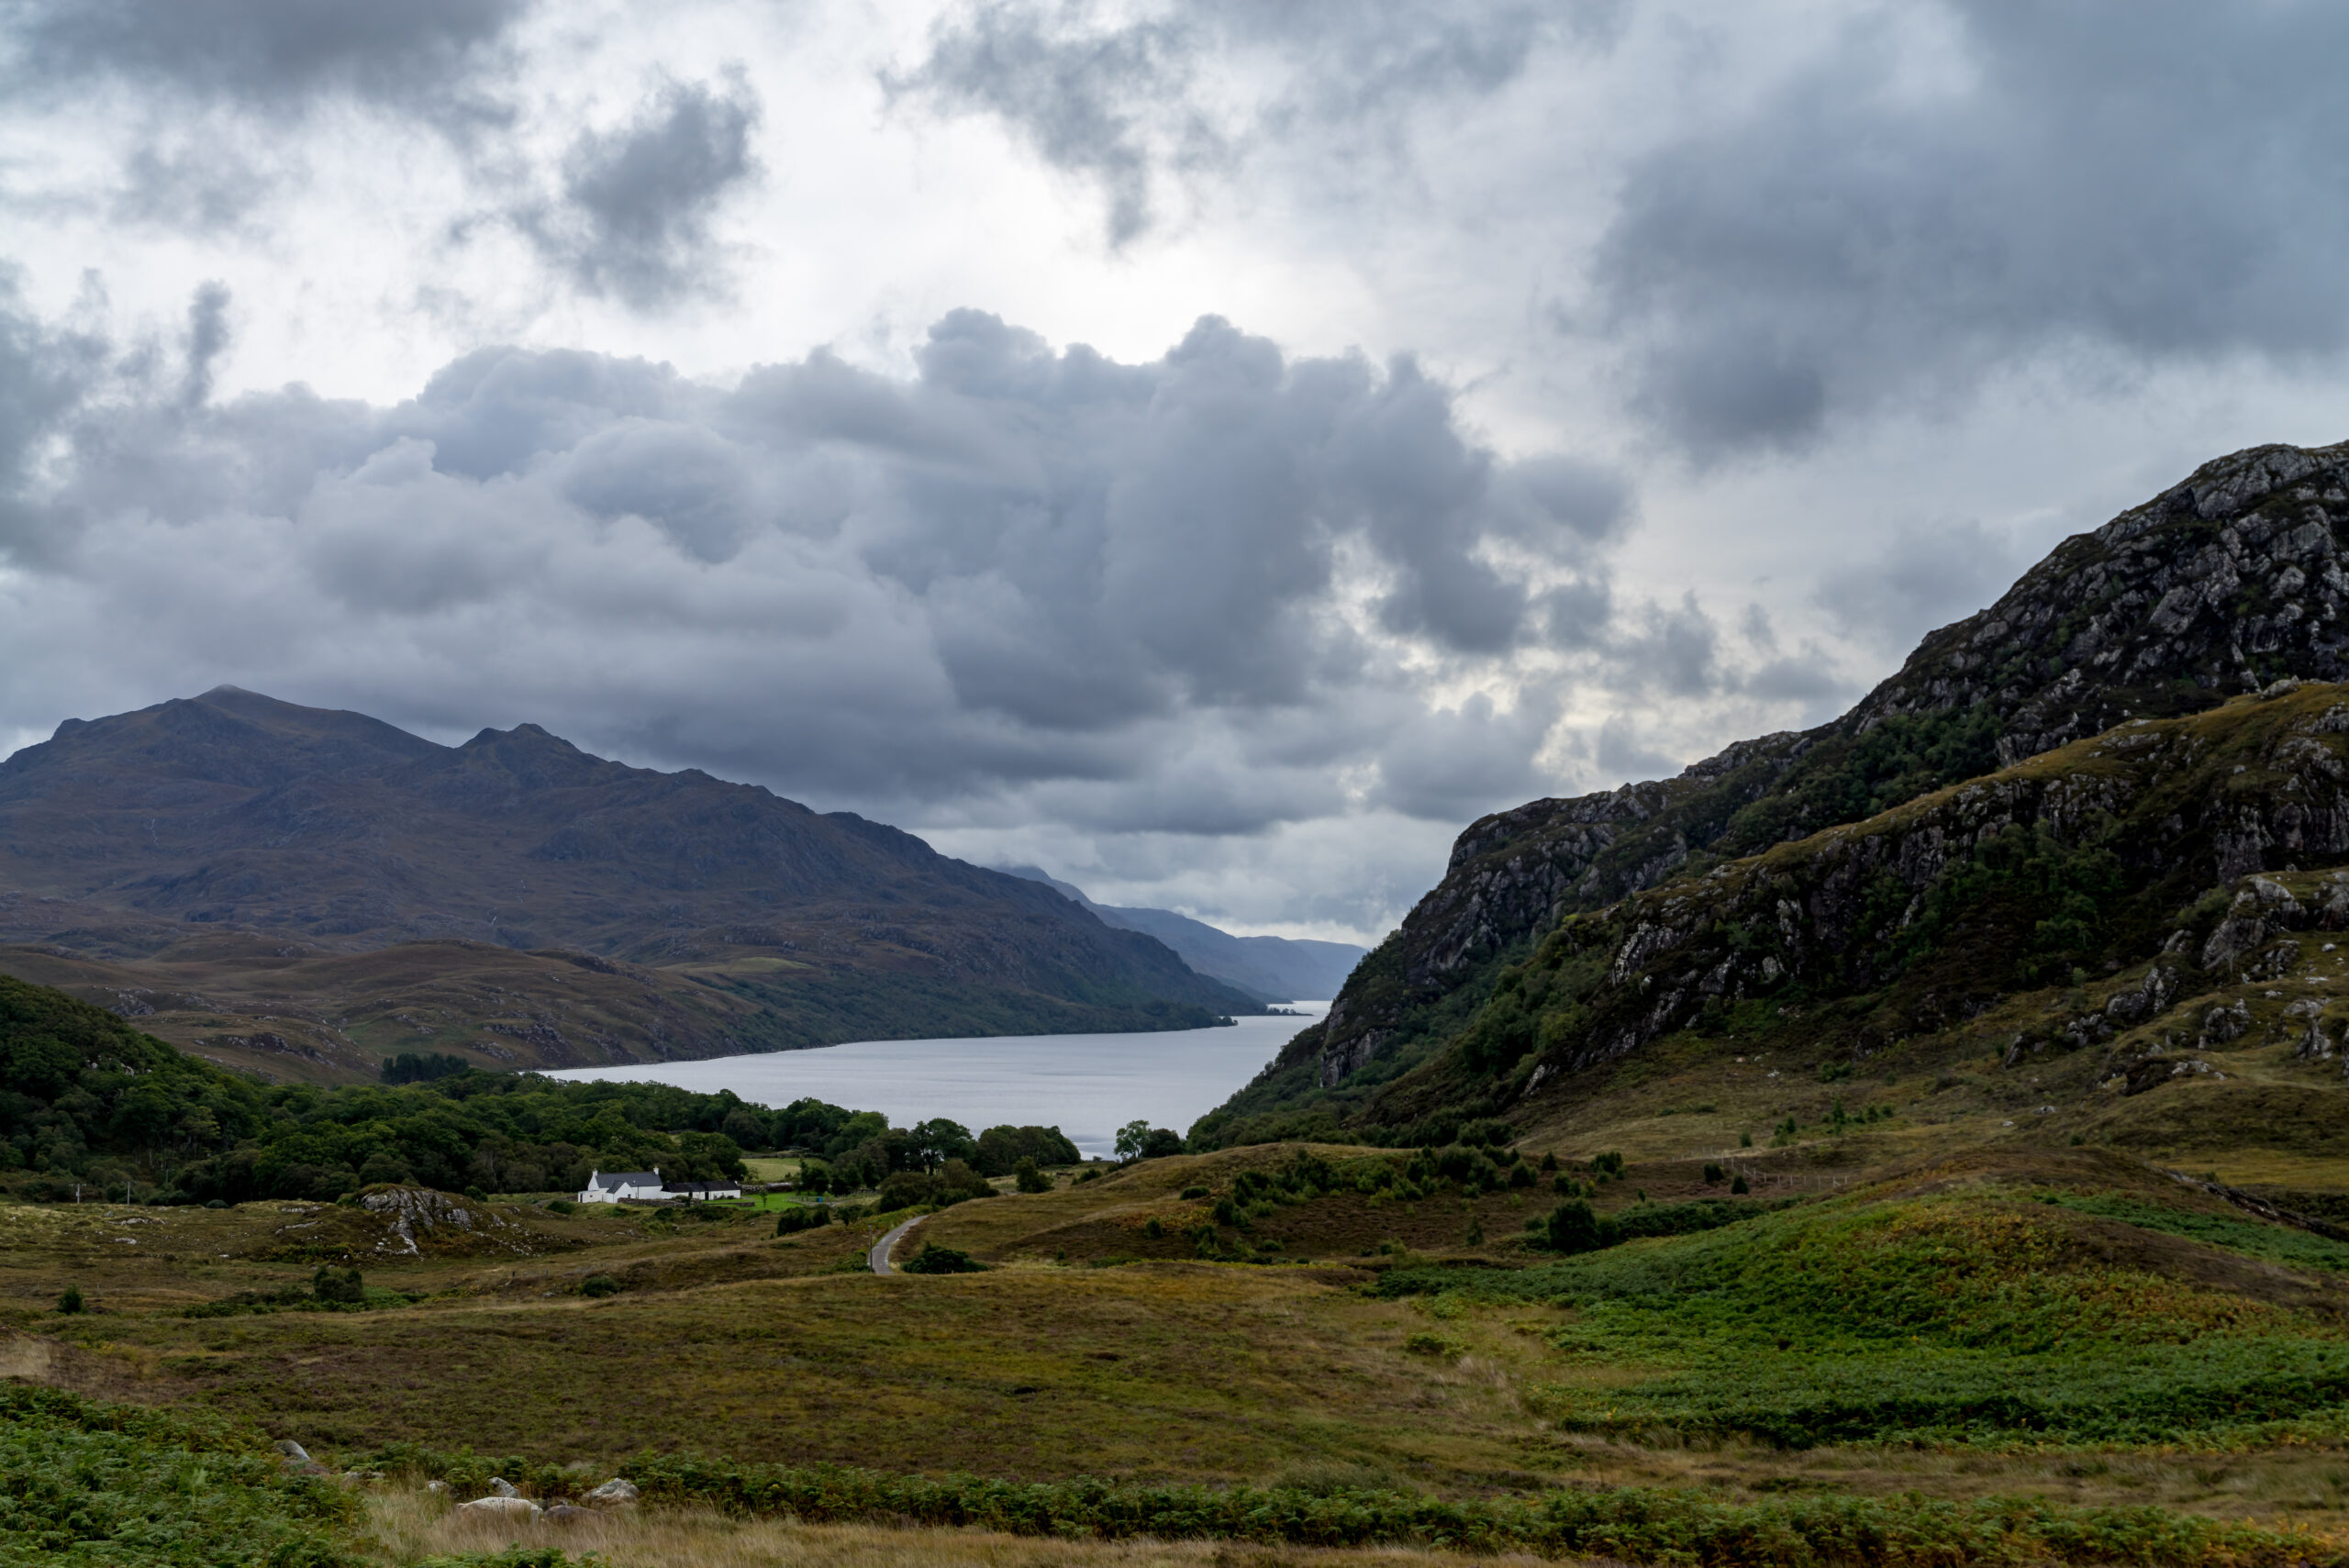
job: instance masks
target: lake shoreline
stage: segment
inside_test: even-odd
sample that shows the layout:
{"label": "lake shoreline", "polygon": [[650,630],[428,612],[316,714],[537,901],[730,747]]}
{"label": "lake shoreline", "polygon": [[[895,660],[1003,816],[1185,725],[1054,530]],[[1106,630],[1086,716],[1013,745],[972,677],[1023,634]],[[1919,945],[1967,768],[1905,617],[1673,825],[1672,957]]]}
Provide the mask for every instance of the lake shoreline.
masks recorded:
{"label": "lake shoreline", "polygon": [[545,1075],[565,1081],[615,1080],[661,1083],[707,1095],[729,1089],[745,1101],[778,1108],[804,1096],[885,1115],[896,1126],[944,1116],[977,1132],[988,1125],[1056,1125],[1086,1156],[1111,1156],[1117,1128],[1138,1118],[1181,1132],[1253,1078],[1293,1035],[1326,1016],[1326,1002],[1294,1002],[1287,1013],[1242,1016],[1232,1024],[1186,1030],[872,1040],[678,1062],[551,1071]]}

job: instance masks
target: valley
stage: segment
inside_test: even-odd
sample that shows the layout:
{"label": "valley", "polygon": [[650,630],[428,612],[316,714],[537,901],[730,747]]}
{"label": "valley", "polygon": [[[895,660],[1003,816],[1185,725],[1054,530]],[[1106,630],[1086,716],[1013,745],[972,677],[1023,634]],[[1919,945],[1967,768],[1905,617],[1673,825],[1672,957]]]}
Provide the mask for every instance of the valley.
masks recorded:
{"label": "valley", "polygon": [[[2349,596],[2327,553],[2349,513],[2343,450],[2258,449],[2076,540],[1833,725],[1742,744],[1672,780],[1488,817],[1460,836],[1446,878],[1231,1100],[1120,1163],[1080,1160],[1057,1129],[913,1126],[805,1098],[782,1107],[645,1084],[551,1082],[514,1069],[680,1059],[822,1032],[791,1000],[886,965],[879,947],[566,931],[609,951],[440,936],[342,941],[262,899],[222,931],[164,930],[167,878],[15,897],[5,967],[0,1313],[20,1442],[173,1474],[229,1454],[217,1500],[333,1561],[399,1565],[885,1561],[1331,1562],[1467,1551],[1572,1561],[1718,1564],[2349,1564],[2349,693],[2330,631]],[[1151,941],[1036,881],[927,862],[904,862],[1083,946]],[[589,1168],[740,1177],[751,1162],[798,1188],[696,1205],[575,1205]],[[496,1476],[522,1494],[495,1518],[449,1507]],[[351,1084],[374,1053],[407,1055],[416,1082]],[[630,1507],[590,1506],[612,1476],[641,1494]],[[311,1458],[271,1470],[267,1444],[288,1440]]]}

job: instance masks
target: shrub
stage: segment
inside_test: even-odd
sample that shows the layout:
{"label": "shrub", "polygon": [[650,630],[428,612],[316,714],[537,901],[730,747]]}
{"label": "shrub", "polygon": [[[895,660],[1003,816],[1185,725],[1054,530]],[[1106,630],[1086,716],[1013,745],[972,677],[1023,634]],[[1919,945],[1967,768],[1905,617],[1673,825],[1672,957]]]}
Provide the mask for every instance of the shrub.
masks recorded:
{"label": "shrub", "polygon": [[1087,1183],[1099,1179],[1102,1173],[1101,1170],[1097,1166],[1088,1166],[1077,1173],[1074,1179],[1076,1184]]}
{"label": "shrub", "polygon": [[788,1205],[778,1212],[774,1233],[778,1238],[829,1225],[832,1218],[830,1207],[821,1202],[811,1205]]}
{"label": "shrub", "polygon": [[1510,1168],[1507,1184],[1512,1188],[1520,1189],[1531,1187],[1536,1180],[1531,1166],[1520,1162]]}
{"label": "shrub", "polygon": [[1702,1179],[1705,1184],[1719,1184],[1724,1179],[1725,1172],[1718,1162],[1707,1162],[1703,1167]]}
{"label": "shrub", "polygon": [[365,1294],[361,1271],[355,1267],[338,1268],[321,1265],[313,1274],[312,1296],[317,1302],[337,1305],[364,1305]]}
{"label": "shrub", "polygon": [[579,1206],[572,1198],[557,1197],[548,1201],[545,1206],[548,1211],[561,1215],[568,1215],[575,1212]]}
{"label": "shrub", "polygon": [[65,1315],[75,1315],[84,1311],[84,1300],[78,1285],[69,1284],[58,1298],[57,1312]]}
{"label": "shrub", "polygon": [[1598,1220],[1588,1202],[1581,1198],[1574,1198],[1555,1206],[1545,1224],[1544,1238],[1549,1250],[1568,1254],[1596,1250],[1602,1245]]}
{"label": "shrub", "polygon": [[1032,1159],[1024,1157],[1018,1162],[1013,1172],[1017,1191],[1026,1195],[1052,1191],[1053,1184],[1050,1176],[1041,1172]]}
{"label": "shrub", "polygon": [[1184,1188],[1179,1196],[1185,1200],[1191,1200],[1206,1198],[1209,1195],[1210,1189],[1202,1185],[1191,1185]]}
{"label": "shrub", "polygon": [[1620,1151],[1609,1151],[1594,1156],[1590,1162],[1589,1168],[1592,1173],[1605,1178],[1621,1178],[1625,1169],[1624,1158]]}
{"label": "shrub", "polygon": [[1164,1230],[1162,1221],[1156,1217],[1152,1217],[1146,1220],[1142,1228],[1143,1234],[1150,1239],[1156,1240],[1163,1237]]}
{"label": "shrub", "polygon": [[619,1293],[622,1287],[618,1282],[610,1276],[601,1273],[589,1276],[581,1282],[580,1294],[591,1297],[607,1297]]}
{"label": "shrub", "polygon": [[964,1252],[926,1242],[921,1251],[897,1267],[903,1272],[919,1274],[939,1274],[983,1272],[985,1267]]}
{"label": "shrub", "polygon": [[1543,1173],[1553,1173],[1558,1169],[1558,1161],[1554,1151],[1543,1153],[1539,1166]]}
{"label": "shrub", "polygon": [[874,1207],[876,1212],[885,1213],[930,1203],[933,1198],[933,1182],[931,1177],[919,1172],[897,1172],[891,1174],[881,1183]]}
{"label": "shrub", "polygon": [[1733,1195],[1748,1195],[1752,1189],[1745,1174],[1741,1172],[1731,1181],[1730,1190]]}

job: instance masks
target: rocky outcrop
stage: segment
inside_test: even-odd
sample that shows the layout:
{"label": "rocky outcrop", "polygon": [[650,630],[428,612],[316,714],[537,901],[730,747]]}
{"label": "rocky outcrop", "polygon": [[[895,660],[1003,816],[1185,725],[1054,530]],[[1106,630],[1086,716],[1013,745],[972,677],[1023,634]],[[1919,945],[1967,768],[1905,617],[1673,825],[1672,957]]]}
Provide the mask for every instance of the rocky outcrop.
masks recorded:
{"label": "rocky outcrop", "polygon": [[[1805,734],[1776,734],[1738,743],[1673,778],[1580,797],[1538,801],[1475,822],[1457,840],[1444,877],[1347,984],[1320,1029],[1294,1042],[1275,1071],[1311,1052],[1316,1084],[1335,1088],[1372,1061],[1426,1032],[1419,1019],[1450,992],[1490,975],[1494,961],[1578,912],[1595,911],[1730,860],[1868,817],[1908,799],[2140,718],[2176,717],[2292,679],[2349,679],[2349,444],[2316,449],[2260,447],[2208,463],[2178,486],[2058,548],[1988,609],[1930,635],[1898,672],[1839,720]],[[2210,824],[2217,877],[2232,878],[2285,862],[2337,835],[2337,825],[2290,808]],[[2317,740],[2349,726],[2349,704],[2300,736],[2313,788],[2336,784],[2349,769]],[[2243,951],[2263,915],[2210,940]],[[1888,740],[1904,724],[1920,738],[1913,745]],[[2112,737],[2116,755],[2149,740]]]}

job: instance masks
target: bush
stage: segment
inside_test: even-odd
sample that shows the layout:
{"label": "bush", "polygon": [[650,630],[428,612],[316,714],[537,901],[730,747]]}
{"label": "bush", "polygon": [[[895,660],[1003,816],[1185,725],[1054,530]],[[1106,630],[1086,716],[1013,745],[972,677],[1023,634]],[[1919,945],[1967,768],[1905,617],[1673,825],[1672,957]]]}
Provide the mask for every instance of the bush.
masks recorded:
{"label": "bush", "polygon": [[903,1272],[919,1274],[939,1274],[983,1272],[985,1267],[964,1252],[926,1242],[921,1251],[913,1258],[896,1266]]}
{"label": "bush", "polygon": [[618,1282],[610,1276],[601,1273],[589,1276],[581,1282],[580,1295],[596,1298],[607,1297],[619,1293],[622,1287]]}
{"label": "bush", "polygon": [[774,1233],[778,1238],[829,1225],[832,1217],[829,1207],[822,1203],[809,1205],[788,1205],[778,1212]]}
{"label": "bush", "polygon": [[1179,1196],[1184,1200],[1202,1199],[1210,1195],[1210,1189],[1203,1185],[1192,1185],[1183,1188]]}
{"label": "bush", "polygon": [[1545,1152],[1541,1158],[1540,1168],[1544,1173],[1558,1171],[1558,1161],[1555,1152]]}
{"label": "bush", "polygon": [[560,1215],[568,1215],[575,1212],[579,1206],[573,1199],[557,1197],[548,1201],[545,1206],[548,1211]]}
{"label": "bush", "polygon": [[1015,1167],[1013,1173],[1016,1189],[1024,1195],[1052,1191],[1053,1184],[1050,1176],[1041,1172],[1033,1159],[1023,1157]]}
{"label": "bush", "polygon": [[84,1300],[82,1293],[77,1285],[69,1284],[58,1298],[57,1312],[65,1315],[76,1315],[84,1311]]}
{"label": "bush", "polygon": [[1530,1188],[1535,1184],[1535,1176],[1531,1166],[1521,1162],[1511,1166],[1508,1179],[1508,1187],[1520,1189]]}
{"label": "bush", "polygon": [[933,1185],[930,1176],[918,1172],[898,1172],[891,1174],[880,1184],[874,1212],[886,1213],[931,1203]]}
{"label": "bush", "polygon": [[1741,1172],[1735,1175],[1731,1184],[1730,1190],[1732,1194],[1742,1195],[1749,1194],[1751,1190],[1750,1184],[1745,1174]]}
{"label": "bush", "polygon": [[1719,1184],[1724,1179],[1725,1172],[1718,1162],[1707,1162],[1703,1168],[1702,1179],[1705,1184]]}
{"label": "bush", "polygon": [[1602,1246],[1598,1222],[1588,1202],[1577,1197],[1560,1204],[1553,1208],[1545,1224],[1543,1240],[1550,1250],[1566,1254],[1593,1251]]}
{"label": "bush", "polygon": [[321,1265],[313,1274],[312,1296],[317,1302],[337,1305],[364,1305],[365,1294],[361,1271],[355,1267],[338,1268]]}

